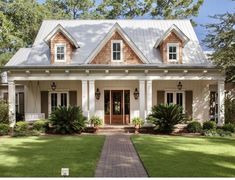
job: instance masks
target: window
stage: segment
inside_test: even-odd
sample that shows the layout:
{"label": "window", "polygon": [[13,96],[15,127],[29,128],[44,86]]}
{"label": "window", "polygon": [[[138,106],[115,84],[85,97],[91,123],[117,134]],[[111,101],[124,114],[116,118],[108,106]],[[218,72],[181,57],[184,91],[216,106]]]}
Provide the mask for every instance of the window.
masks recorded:
{"label": "window", "polygon": [[51,92],[49,98],[49,109],[50,107],[49,111],[50,113],[56,109],[56,108],[60,106],[64,106],[67,107],[69,103],[68,100],[68,93],[66,92]]}
{"label": "window", "polygon": [[171,62],[178,62],[178,56],[179,52],[178,54],[179,49],[178,47],[179,47],[178,43],[169,43],[168,45],[167,43],[167,47],[168,61]]}
{"label": "window", "polygon": [[166,91],[165,94],[165,103],[168,104],[177,104],[183,107],[183,112],[185,109],[185,92],[183,91]]}
{"label": "window", "polygon": [[116,62],[121,61],[122,61],[122,51],[121,53],[122,47],[122,41],[120,40],[113,40],[112,43],[112,49],[111,47],[112,52],[111,54],[112,58],[111,56],[112,61]]}
{"label": "window", "polygon": [[65,51],[66,53],[66,45],[64,44],[56,44],[55,47],[55,62],[65,62],[66,60]]}

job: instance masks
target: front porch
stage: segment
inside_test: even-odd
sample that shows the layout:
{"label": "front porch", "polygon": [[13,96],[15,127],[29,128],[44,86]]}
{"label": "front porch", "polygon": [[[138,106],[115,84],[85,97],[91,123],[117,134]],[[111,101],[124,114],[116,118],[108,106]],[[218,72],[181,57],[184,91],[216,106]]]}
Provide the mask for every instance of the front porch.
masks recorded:
{"label": "front porch", "polygon": [[[169,103],[180,104],[183,108],[185,113],[190,117],[201,122],[211,119],[210,115],[211,107],[210,108],[211,92],[218,92],[218,101],[217,110],[220,106],[217,117],[218,125],[224,124],[224,84],[223,77],[215,75],[215,72],[207,73],[199,71],[197,72],[189,73],[185,71],[174,71],[170,72],[165,70],[162,72],[155,70],[148,71],[134,70],[116,71],[118,70],[107,70],[103,71],[99,70],[88,71],[77,73],[65,70],[65,74],[59,71],[53,72],[48,70],[43,73],[27,71],[28,72],[15,74],[11,73],[9,75],[8,95],[9,101],[9,110],[12,126],[15,122],[15,83],[24,85],[25,99],[25,113],[26,121],[33,116],[43,118],[48,118],[51,112],[59,105],[66,106],[70,105],[75,106],[81,106],[84,114],[88,119],[94,115],[101,117],[104,125],[129,125],[134,117],[139,117],[146,121],[146,117],[150,113],[152,106],[162,103]],[[179,81],[183,87],[178,87]],[[133,94],[137,91],[138,97]]]}

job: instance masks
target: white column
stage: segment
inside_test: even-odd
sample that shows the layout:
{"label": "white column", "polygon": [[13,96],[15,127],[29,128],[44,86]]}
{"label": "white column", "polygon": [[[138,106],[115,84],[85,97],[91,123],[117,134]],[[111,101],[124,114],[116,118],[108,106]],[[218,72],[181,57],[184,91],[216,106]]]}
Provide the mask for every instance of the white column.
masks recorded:
{"label": "white column", "polygon": [[82,80],[82,107],[83,115],[87,117],[88,117],[88,94],[87,90],[88,92],[87,84],[87,80]]}
{"label": "white column", "polygon": [[218,81],[218,124],[216,125],[221,126],[224,124],[224,101],[225,97],[224,90],[224,81]]}
{"label": "white column", "polygon": [[14,127],[16,122],[15,106],[15,85],[14,81],[10,81],[9,83],[8,81],[8,95],[9,111],[9,119],[10,127]]}
{"label": "white column", "polygon": [[141,117],[144,121],[145,119],[145,81],[143,80],[139,80],[139,113],[140,119]]}
{"label": "white column", "polygon": [[147,115],[150,114],[152,106],[152,80],[148,80],[147,83]]}
{"label": "white column", "polygon": [[94,80],[90,80],[89,83],[89,117],[93,116],[95,113],[95,82]]}

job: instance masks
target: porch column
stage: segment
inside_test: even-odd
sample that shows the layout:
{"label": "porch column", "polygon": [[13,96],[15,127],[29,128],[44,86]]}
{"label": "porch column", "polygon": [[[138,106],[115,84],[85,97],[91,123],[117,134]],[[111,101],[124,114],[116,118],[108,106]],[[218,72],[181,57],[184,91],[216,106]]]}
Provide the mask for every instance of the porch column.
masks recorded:
{"label": "porch column", "polygon": [[82,80],[82,107],[83,115],[87,117],[88,117],[88,94],[87,90],[88,92],[87,84],[87,80]]}
{"label": "porch column", "polygon": [[147,115],[150,114],[152,106],[152,80],[148,80],[147,83]]}
{"label": "porch column", "polygon": [[224,101],[225,97],[224,90],[224,81],[218,81],[218,121],[217,125],[219,126],[223,126],[224,122]]}
{"label": "porch column", "polygon": [[8,84],[8,95],[9,111],[9,119],[10,127],[14,127],[16,122],[15,106],[15,82],[13,81],[9,81]]}
{"label": "porch column", "polygon": [[89,117],[93,116],[95,113],[95,81],[93,80],[89,80]]}
{"label": "porch column", "polygon": [[140,119],[141,117],[144,121],[145,119],[145,80],[139,80],[139,113]]}

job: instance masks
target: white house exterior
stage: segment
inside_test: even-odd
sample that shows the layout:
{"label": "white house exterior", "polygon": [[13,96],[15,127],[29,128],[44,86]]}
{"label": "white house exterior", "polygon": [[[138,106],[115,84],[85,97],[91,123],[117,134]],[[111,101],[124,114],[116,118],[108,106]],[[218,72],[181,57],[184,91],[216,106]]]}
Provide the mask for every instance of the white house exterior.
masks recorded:
{"label": "white house exterior", "polygon": [[[47,20],[42,23],[32,48],[21,48],[4,67],[8,73],[8,99],[10,107],[9,112],[13,126],[15,122],[15,84],[21,84],[24,88],[25,120],[33,120],[49,116],[50,112],[57,106],[61,105],[65,106],[72,105],[81,106],[85,116],[98,115],[104,120],[104,124],[130,124],[133,117],[141,117],[145,120],[153,105],[164,103],[174,103],[182,105],[186,114],[196,120],[201,122],[211,119],[217,108],[219,109],[217,117],[218,126],[224,124],[224,74],[209,61],[204,54],[191,24],[189,20]],[[136,98],[134,93],[139,94]],[[218,100],[214,99],[218,96]]]}

